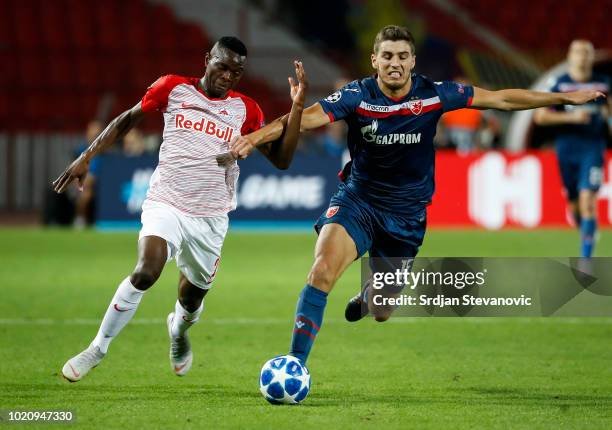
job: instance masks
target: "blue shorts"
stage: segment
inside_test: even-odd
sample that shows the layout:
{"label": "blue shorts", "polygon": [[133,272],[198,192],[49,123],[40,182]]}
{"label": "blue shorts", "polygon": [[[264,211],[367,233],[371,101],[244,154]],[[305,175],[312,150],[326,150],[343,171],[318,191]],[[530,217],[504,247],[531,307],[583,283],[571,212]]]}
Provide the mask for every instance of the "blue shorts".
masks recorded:
{"label": "blue shorts", "polygon": [[423,203],[415,207],[415,211],[409,215],[400,215],[373,207],[347,188],[345,184],[341,183],[335,195],[331,198],[329,208],[320,216],[315,225],[315,229],[318,233],[325,224],[334,223],[342,225],[354,241],[357,249],[358,258],[368,252],[370,257],[415,257],[423,241],[426,228],[426,207]]}
{"label": "blue shorts", "polygon": [[584,142],[577,150],[575,145],[580,143],[576,142],[571,147],[561,144],[557,145],[557,156],[562,180],[569,200],[573,201],[577,199],[580,191],[585,190],[598,191],[601,185],[603,178],[603,171],[605,144],[601,145],[589,142]]}

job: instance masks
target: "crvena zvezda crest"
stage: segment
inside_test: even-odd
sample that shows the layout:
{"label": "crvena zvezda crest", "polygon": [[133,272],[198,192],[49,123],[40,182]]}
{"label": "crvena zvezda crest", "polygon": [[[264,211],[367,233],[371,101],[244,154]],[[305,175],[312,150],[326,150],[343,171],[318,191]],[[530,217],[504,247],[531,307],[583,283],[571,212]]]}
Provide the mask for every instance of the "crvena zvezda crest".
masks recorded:
{"label": "crvena zvezda crest", "polygon": [[422,100],[412,100],[408,102],[408,105],[410,110],[413,114],[418,115],[420,114],[422,110],[423,104]]}
{"label": "crvena zvezda crest", "polygon": [[326,213],[326,217],[329,218],[333,217],[338,211],[339,210],[339,206],[331,206],[333,207],[329,207]]}

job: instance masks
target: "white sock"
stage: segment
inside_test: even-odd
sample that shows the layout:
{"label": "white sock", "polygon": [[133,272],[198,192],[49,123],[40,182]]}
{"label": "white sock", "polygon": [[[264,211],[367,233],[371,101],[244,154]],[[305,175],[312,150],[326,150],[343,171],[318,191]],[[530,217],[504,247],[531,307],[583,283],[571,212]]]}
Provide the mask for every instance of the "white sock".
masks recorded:
{"label": "white sock", "polygon": [[181,337],[189,327],[198,322],[200,316],[203,310],[204,304],[203,300],[201,304],[197,310],[193,312],[189,312],[183,308],[179,300],[177,300],[175,306],[175,313],[171,329],[171,333],[173,337]]}
{"label": "white sock", "polygon": [[92,344],[99,347],[102,353],[106,353],[110,344],[113,339],[133,317],[144,293],[145,292],[135,288],[131,283],[129,277],[122,281],[113,297],[104,317],[99,330]]}

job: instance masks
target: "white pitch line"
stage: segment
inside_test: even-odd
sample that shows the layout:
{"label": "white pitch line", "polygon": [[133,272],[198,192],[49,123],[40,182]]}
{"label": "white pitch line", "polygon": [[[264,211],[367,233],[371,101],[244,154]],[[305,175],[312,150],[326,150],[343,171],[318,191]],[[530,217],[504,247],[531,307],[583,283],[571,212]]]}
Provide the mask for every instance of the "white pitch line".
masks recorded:
{"label": "white pitch line", "polygon": [[[77,326],[82,325],[99,325],[103,319],[83,318],[62,319],[40,318],[0,318],[0,326],[4,325],[11,326],[25,325],[30,326],[59,325],[73,325]],[[230,319],[203,319],[204,323],[219,325],[257,325],[280,324],[291,324],[291,319],[251,318],[232,318]],[[166,324],[166,320],[161,318],[133,318],[129,324],[142,325],[161,325]],[[334,322],[332,319],[330,322]]]}
{"label": "white pitch line", "polygon": [[[458,324],[502,324],[513,322],[524,324],[561,324],[584,325],[588,324],[607,325],[612,324],[612,318],[599,317],[595,318],[560,317],[552,318],[520,318],[503,317],[497,318],[493,317],[469,318],[439,318],[425,317],[421,318],[409,317],[397,317],[389,319],[385,324]],[[47,318],[0,318],[0,326],[34,326],[57,325],[80,326],[96,326],[101,323],[101,319],[87,318],[57,319]],[[273,318],[218,318],[216,319],[202,319],[203,324],[226,325],[291,325],[291,319]],[[167,322],[162,318],[135,318],[129,322],[135,325],[162,325]],[[329,318],[324,320],[325,324],[347,323],[342,318]]]}

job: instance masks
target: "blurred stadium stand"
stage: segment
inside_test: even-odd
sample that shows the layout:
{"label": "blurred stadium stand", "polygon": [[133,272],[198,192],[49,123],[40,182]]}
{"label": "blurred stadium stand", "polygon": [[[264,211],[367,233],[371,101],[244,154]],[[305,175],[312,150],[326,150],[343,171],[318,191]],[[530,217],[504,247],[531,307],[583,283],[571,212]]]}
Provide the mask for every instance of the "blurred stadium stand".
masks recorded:
{"label": "blurred stadium stand", "polygon": [[[266,84],[261,86],[240,83],[246,93],[261,102],[266,117],[272,119],[285,112],[289,106],[287,77],[294,75],[292,61],[298,58],[304,62],[308,73],[309,83],[309,100],[314,101],[328,95],[334,81],[343,74],[342,68],[315,50],[308,39],[299,37],[292,28],[287,27],[275,13],[275,8],[267,9],[258,5],[239,0],[208,1],[194,0],[149,0],[154,3],[171,7],[176,16],[197,23],[206,30],[211,40],[230,34],[236,35],[244,41],[249,51],[247,77]],[[277,100],[266,102],[270,94],[280,95]],[[283,3],[293,6],[294,2],[279,2],[279,6]],[[313,14],[307,14],[311,26]],[[310,7],[310,3],[302,2]]]}
{"label": "blurred stadium stand", "polygon": [[[106,120],[138,102],[149,84],[162,74],[172,73],[199,77],[204,71],[204,53],[211,45],[212,38],[206,33],[200,23],[179,19],[168,5],[150,3],[143,0],[90,2],[78,0],[1,0],[0,49],[2,60],[0,114],[1,129],[6,132],[31,131],[81,131],[90,119],[101,116]],[[289,105],[286,92],[278,93],[263,80],[248,72],[239,89],[257,99],[268,116],[273,117],[284,113]],[[161,120],[153,118],[143,125],[146,130],[161,130]],[[104,98],[111,96],[115,100],[108,112],[101,112]]]}
{"label": "blurred stadium stand", "polygon": [[[238,89],[260,102],[268,120],[287,111],[289,104],[286,77],[292,73],[291,60],[299,56],[306,64],[311,86],[309,100],[325,96],[340,76],[357,77],[367,73],[370,32],[391,21],[414,27],[418,44],[417,71],[436,79],[451,79],[463,75],[476,84],[490,88],[531,86],[544,71],[564,58],[568,42],[575,37],[590,38],[598,49],[612,49],[612,32],[608,31],[612,0],[520,0],[493,3],[483,0],[315,0],[297,3],[278,0],[121,0],[92,1],[72,0],[0,0],[0,203],[0,211],[40,209],[42,198],[40,190],[68,164],[89,120],[96,118],[106,121],[137,102],[155,78],[169,72],[200,77],[204,69],[204,53],[219,36],[236,33],[249,46],[249,68]],[[146,133],[160,133],[162,119],[153,116],[142,125]],[[519,142],[511,142],[515,149],[523,148],[527,140],[522,133]],[[510,115],[499,117],[505,132]],[[371,11],[381,10],[381,16],[373,17]]]}

